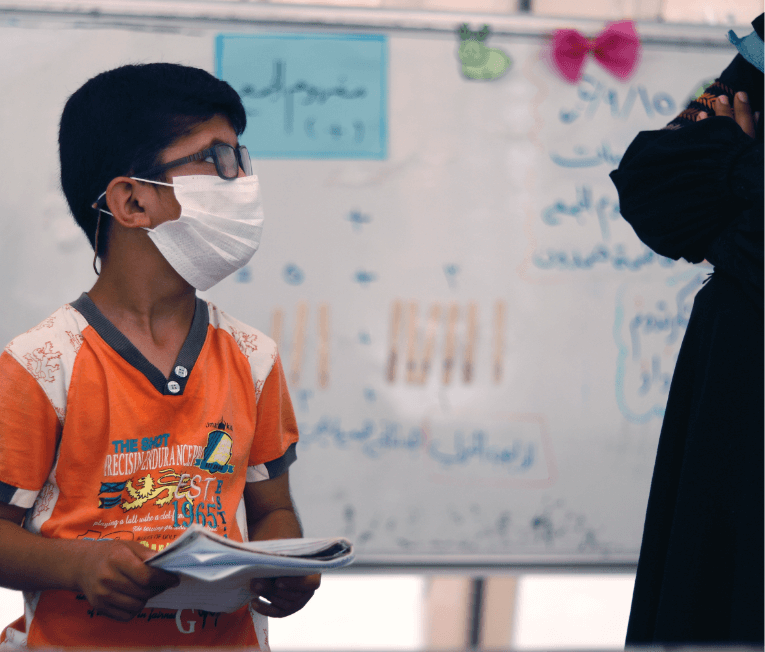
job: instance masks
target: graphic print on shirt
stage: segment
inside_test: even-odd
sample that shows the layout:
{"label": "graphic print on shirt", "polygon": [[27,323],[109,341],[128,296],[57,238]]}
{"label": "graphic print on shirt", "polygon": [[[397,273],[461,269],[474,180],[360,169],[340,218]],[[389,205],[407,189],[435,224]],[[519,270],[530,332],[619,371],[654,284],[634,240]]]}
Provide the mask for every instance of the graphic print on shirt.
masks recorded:
{"label": "graphic print on shirt", "polygon": [[56,494],[56,490],[52,484],[48,482],[42,488],[34,504],[31,518],[32,520],[36,519],[41,515],[47,512],[51,509],[51,503]]}
{"label": "graphic print on shirt", "polygon": [[102,531],[88,530],[88,531],[75,537],[79,540],[100,541],[132,541],[135,537],[133,532],[127,531],[112,532],[105,536]]}
{"label": "graphic print on shirt", "polygon": [[[151,474],[135,480],[129,480],[124,483],[124,488],[130,498],[122,502],[120,506],[125,512],[143,507],[148,502],[152,502],[160,508],[170,502],[177,492],[181,478],[172,468],[161,470],[159,480],[155,482]],[[117,484],[115,483],[103,483],[107,484]]]}
{"label": "graphic print on shirt", "polygon": [[[105,510],[118,508],[119,518],[109,518],[93,523],[93,527],[111,525],[133,524],[133,531],[142,544],[156,550],[161,550],[178,535],[178,530],[187,528],[196,523],[206,526],[224,536],[229,536],[225,509],[221,501],[225,477],[232,476],[236,466],[230,463],[234,448],[233,426],[222,418],[205,424],[207,441],[205,446],[172,444],[170,433],[149,437],[111,441],[112,451],[107,455],[104,464],[104,476],[99,489],[98,508]],[[186,473],[178,467],[198,468],[201,473]],[[164,544],[148,544],[148,539],[167,539]],[[133,475],[128,480],[115,480],[113,476]],[[150,521],[165,521],[160,525],[146,525]],[[156,508],[168,508],[156,514]]]}
{"label": "graphic print on shirt", "polygon": [[[125,482],[120,483],[110,482],[102,482],[99,494],[99,502],[98,507],[101,509],[107,509],[118,505],[122,497],[121,493],[125,488],[127,483]],[[101,496],[101,494],[109,494],[111,493],[116,493],[116,496]]]}
{"label": "graphic print on shirt", "polygon": [[99,492],[99,501],[98,508],[103,509],[109,509],[118,505],[125,511],[136,509],[144,506],[148,501],[161,508],[171,501],[177,493],[181,477],[171,467],[159,471],[159,478],[155,481],[152,474],[128,480],[124,482],[102,482]]}
{"label": "graphic print on shirt", "polygon": [[56,361],[62,357],[62,352],[54,349],[52,342],[48,341],[44,345],[33,350],[23,356],[26,363],[26,367],[32,377],[40,381],[51,383],[56,381],[55,372],[59,370],[60,364]]}
{"label": "graphic print on shirt", "polygon": [[249,356],[254,352],[258,350],[257,340],[258,338],[257,334],[253,333],[248,333],[238,330],[231,326],[230,331],[240,349],[245,356]]}
{"label": "graphic print on shirt", "polygon": [[226,433],[222,430],[216,429],[208,434],[208,443],[204,450],[203,457],[194,461],[194,466],[207,471],[212,474],[222,473],[226,473],[230,474],[234,472],[234,466],[228,464],[232,454],[233,444],[233,439]]}

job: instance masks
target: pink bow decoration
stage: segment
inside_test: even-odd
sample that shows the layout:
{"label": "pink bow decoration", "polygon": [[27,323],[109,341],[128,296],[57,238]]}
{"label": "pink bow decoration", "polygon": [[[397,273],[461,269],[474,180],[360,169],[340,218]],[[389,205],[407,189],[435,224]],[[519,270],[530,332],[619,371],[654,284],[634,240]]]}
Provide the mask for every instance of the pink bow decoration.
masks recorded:
{"label": "pink bow decoration", "polygon": [[566,80],[572,83],[578,82],[581,77],[587,54],[591,52],[600,65],[622,81],[627,80],[635,70],[640,59],[641,44],[632,21],[611,22],[596,38],[587,38],[575,29],[557,29],[553,35],[551,57],[555,68]]}

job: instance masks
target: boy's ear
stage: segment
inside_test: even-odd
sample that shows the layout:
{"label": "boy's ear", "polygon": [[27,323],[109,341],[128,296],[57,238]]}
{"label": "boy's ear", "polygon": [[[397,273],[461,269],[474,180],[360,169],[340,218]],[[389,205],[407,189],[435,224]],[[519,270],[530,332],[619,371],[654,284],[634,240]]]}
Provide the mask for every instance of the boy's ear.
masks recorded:
{"label": "boy's ear", "polygon": [[146,210],[146,203],[151,200],[147,195],[146,190],[136,181],[125,176],[114,178],[107,187],[105,200],[109,211],[113,214],[114,219],[126,228],[151,227],[151,223]]}

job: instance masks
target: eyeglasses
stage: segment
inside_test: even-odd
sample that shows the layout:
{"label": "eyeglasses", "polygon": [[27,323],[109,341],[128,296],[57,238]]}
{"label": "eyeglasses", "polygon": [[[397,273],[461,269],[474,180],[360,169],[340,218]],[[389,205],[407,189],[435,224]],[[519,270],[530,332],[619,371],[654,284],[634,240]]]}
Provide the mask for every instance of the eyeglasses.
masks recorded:
{"label": "eyeglasses", "polygon": [[[234,147],[225,143],[217,143],[211,147],[189,156],[159,165],[132,176],[131,178],[143,177],[144,179],[156,176],[170,169],[192,161],[211,159],[214,163],[218,176],[226,180],[232,180],[238,178],[240,167],[247,177],[253,174],[251,161],[248,150],[245,146]],[[93,269],[99,275],[96,265],[98,254],[98,242],[102,212],[110,213],[104,209],[106,192],[103,192],[92,205],[93,209],[97,211],[97,220],[95,238]]]}
{"label": "eyeglasses", "polygon": [[158,175],[172,168],[194,161],[210,159],[214,162],[218,176],[224,179],[231,180],[238,177],[240,167],[247,177],[252,175],[252,164],[247,148],[243,146],[234,147],[224,143],[218,143],[211,147],[189,156],[168,162],[139,173],[133,176],[148,178]]}
{"label": "eyeglasses", "polygon": [[[218,143],[211,147],[189,156],[159,165],[131,176],[131,178],[149,178],[160,174],[174,167],[198,160],[212,159],[219,177],[228,180],[237,179],[240,167],[247,177],[253,175],[251,160],[247,148],[243,146],[234,147],[224,143]],[[106,193],[104,191],[92,205],[92,208],[100,211],[103,207]]]}

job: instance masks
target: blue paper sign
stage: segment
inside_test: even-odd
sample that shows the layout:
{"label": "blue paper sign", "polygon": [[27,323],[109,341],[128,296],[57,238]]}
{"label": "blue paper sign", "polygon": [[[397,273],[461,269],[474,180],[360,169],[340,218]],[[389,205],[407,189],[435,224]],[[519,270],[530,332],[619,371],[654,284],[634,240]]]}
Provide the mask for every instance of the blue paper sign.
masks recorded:
{"label": "blue paper sign", "polygon": [[247,114],[247,128],[240,140],[255,158],[333,158],[384,159],[386,155],[387,133],[386,83],[387,41],[384,35],[328,35],[272,34],[263,35],[219,34],[216,43],[216,75],[232,85],[242,98]]}

